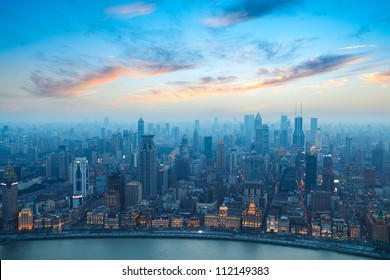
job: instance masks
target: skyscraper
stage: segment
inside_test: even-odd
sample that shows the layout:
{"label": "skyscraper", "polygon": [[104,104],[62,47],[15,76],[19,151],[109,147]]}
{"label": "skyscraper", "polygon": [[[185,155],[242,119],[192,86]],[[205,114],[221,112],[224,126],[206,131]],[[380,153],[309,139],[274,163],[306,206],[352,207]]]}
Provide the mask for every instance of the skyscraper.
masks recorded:
{"label": "skyscraper", "polygon": [[207,159],[210,159],[212,156],[212,136],[205,136],[204,139],[204,153]]}
{"label": "skyscraper", "polygon": [[281,117],[280,134],[280,144],[281,146],[287,148],[285,147],[289,146],[289,133],[288,135],[289,124],[288,119],[286,115],[282,115]]}
{"label": "skyscraper", "polygon": [[252,114],[250,115],[245,115],[244,118],[244,130],[245,140],[248,145],[252,140],[253,139],[255,123],[254,122],[254,115]]}
{"label": "skyscraper", "polygon": [[124,191],[124,178],[120,172],[113,172],[113,173],[109,175],[108,182],[108,190],[117,193],[119,197],[119,206],[122,211],[123,211],[125,202],[124,203],[125,198]]}
{"label": "skyscraper", "polygon": [[144,121],[141,116],[140,119],[138,121],[138,147],[140,147],[142,143],[142,137],[144,134]]}
{"label": "skyscraper", "polygon": [[225,162],[226,158],[225,153],[225,144],[223,140],[222,140],[217,143],[216,161],[216,171],[217,175],[223,175],[225,170]]}
{"label": "skyscraper", "polygon": [[261,135],[261,144],[260,153],[264,155],[264,154],[268,153],[270,148],[269,143],[269,126],[265,124],[263,124],[262,127],[260,137]]}
{"label": "skyscraper", "polygon": [[385,165],[385,152],[382,141],[381,142],[377,144],[374,150],[372,150],[372,166],[374,166],[375,167],[377,172],[380,173],[384,171]]}
{"label": "skyscraper", "polygon": [[306,154],[306,158],[305,163],[306,161],[305,174],[306,174],[305,187],[306,192],[308,192],[316,187],[317,179],[317,154],[313,152]]}
{"label": "skyscraper", "polygon": [[258,112],[255,118],[255,128],[254,126],[255,132],[255,149],[258,154],[262,153],[261,152],[262,136],[262,121],[261,117],[259,113]]}
{"label": "skyscraper", "polygon": [[193,135],[193,153],[197,155],[199,154],[199,138],[198,131],[199,130],[195,129]]}
{"label": "skyscraper", "polygon": [[127,183],[125,187],[125,209],[131,206],[133,206],[141,202],[142,198],[142,187],[140,182],[136,181],[132,181],[128,183]]}
{"label": "skyscraper", "polygon": [[142,186],[142,192],[144,196],[157,195],[157,152],[154,143],[153,139],[154,135],[143,135],[142,140],[142,144],[140,148],[139,159],[139,166],[138,164],[139,172],[139,180]]}
{"label": "skyscraper", "polygon": [[313,145],[315,141],[315,137],[318,127],[318,118],[311,118],[310,127],[310,141],[311,145]]}
{"label": "skyscraper", "polygon": [[77,157],[72,164],[72,171],[73,193],[73,206],[75,207],[79,206],[82,202],[87,196],[88,178],[88,169],[89,167],[87,159],[84,157]]}
{"label": "skyscraper", "polygon": [[3,182],[1,183],[2,189],[3,216],[3,231],[13,231],[17,230],[18,226],[18,186],[17,177],[12,166],[10,165],[5,166]]}
{"label": "skyscraper", "polygon": [[292,143],[298,148],[301,149],[303,149],[305,145],[305,135],[303,129],[303,119],[301,116],[297,116],[296,118],[295,116],[295,125],[293,135],[293,139]]}

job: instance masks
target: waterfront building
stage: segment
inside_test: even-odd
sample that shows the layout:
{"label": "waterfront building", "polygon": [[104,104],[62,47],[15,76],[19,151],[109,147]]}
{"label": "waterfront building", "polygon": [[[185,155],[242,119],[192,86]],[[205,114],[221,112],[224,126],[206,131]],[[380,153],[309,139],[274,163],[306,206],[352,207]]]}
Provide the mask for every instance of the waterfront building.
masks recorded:
{"label": "waterfront building", "polygon": [[326,214],[321,214],[320,218],[321,224],[321,237],[326,238],[331,238],[332,236],[332,219],[330,215]]}
{"label": "waterfront building", "polygon": [[119,218],[119,214],[112,215],[108,214],[105,214],[104,221],[104,228],[107,229],[119,229],[119,225],[120,223]]}
{"label": "waterfront building", "polygon": [[274,215],[267,215],[266,221],[267,225],[266,231],[269,232],[277,233],[279,229],[279,219]]}
{"label": "waterfront building", "polygon": [[120,218],[120,227],[123,228],[134,228],[139,226],[139,215],[138,211],[137,211],[133,209],[133,210],[121,213]]}
{"label": "waterfront building", "polygon": [[241,225],[241,218],[239,217],[228,216],[228,208],[224,203],[219,209],[219,214],[217,215],[207,215],[204,217],[205,221],[205,227],[212,228],[237,229],[240,229]]}
{"label": "waterfront building", "polygon": [[281,234],[290,233],[290,220],[288,216],[281,216],[279,220],[279,222],[278,233]]}
{"label": "waterfront building", "polygon": [[245,230],[251,230],[258,231],[260,228],[262,224],[262,212],[256,209],[256,206],[254,202],[254,199],[251,199],[251,201],[249,205],[248,210],[244,210],[241,217],[242,223],[242,229]]}
{"label": "waterfront building", "polygon": [[22,209],[18,214],[18,230],[21,231],[28,231],[33,229],[34,222],[33,213],[31,209]]}
{"label": "waterfront building", "polygon": [[171,218],[171,227],[174,228],[182,228],[184,224],[184,219],[181,215],[177,215]]}
{"label": "waterfront building", "polygon": [[7,165],[4,170],[3,182],[1,182],[2,192],[2,201],[3,209],[2,207],[3,215],[3,231],[16,231],[18,228],[18,183],[16,174],[13,167],[11,165]]}
{"label": "waterfront building", "polygon": [[321,224],[319,219],[314,217],[313,217],[311,222],[312,234],[313,237],[321,237]]}
{"label": "waterfront building", "polygon": [[332,218],[332,237],[335,239],[344,240],[348,239],[348,226],[344,219],[340,218]]}
{"label": "waterfront building", "polygon": [[152,208],[145,208],[140,211],[139,221],[140,227],[151,227],[152,225],[152,218],[154,214],[154,212]]}
{"label": "waterfront building", "polygon": [[170,221],[169,217],[164,215],[165,216],[158,216],[153,219],[152,219],[151,223],[152,227],[159,228],[168,228],[170,223]]}
{"label": "waterfront building", "polygon": [[384,211],[375,212],[377,211],[370,211],[366,214],[365,218],[365,222],[369,233],[371,238],[374,242],[383,243],[388,243],[390,242],[389,238],[390,224],[390,218],[385,216],[383,212]]}
{"label": "waterfront building", "polygon": [[189,228],[196,228],[200,227],[200,219],[198,217],[194,216],[190,217],[186,222],[186,227]]}
{"label": "waterfront building", "polygon": [[96,209],[87,212],[87,225],[92,225],[104,227],[104,223],[105,215],[106,215],[108,211],[104,208],[99,208],[101,209]]}
{"label": "waterfront building", "polygon": [[360,240],[361,236],[361,230],[360,223],[358,222],[350,222],[349,225],[349,238],[352,240]]}

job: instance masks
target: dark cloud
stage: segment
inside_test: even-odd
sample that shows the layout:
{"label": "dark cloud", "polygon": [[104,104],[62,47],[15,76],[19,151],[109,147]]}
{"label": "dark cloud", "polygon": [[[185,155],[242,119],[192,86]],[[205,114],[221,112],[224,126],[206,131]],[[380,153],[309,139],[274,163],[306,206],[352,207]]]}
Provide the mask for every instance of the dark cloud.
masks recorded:
{"label": "dark cloud", "polygon": [[260,17],[279,11],[283,10],[289,7],[302,2],[304,2],[300,0],[241,0],[237,4],[225,7],[220,15],[206,19],[205,23],[212,27],[221,27],[228,26],[247,21],[256,18]]}
{"label": "dark cloud", "polygon": [[[260,84],[269,86],[285,84],[285,83],[301,78],[308,77],[329,72],[335,71],[340,69],[344,66],[348,64],[356,62],[361,59],[361,57],[353,54],[330,54],[328,55],[323,55],[316,58],[305,61],[295,66],[285,69],[273,69],[270,73],[279,73],[278,76],[273,77],[260,81]],[[264,69],[260,69],[260,74],[265,73]]]}
{"label": "dark cloud", "polygon": [[369,25],[367,24],[362,26],[361,26],[357,32],[353,33],[349,36],[354,37],[356,37],[358,38],[363,37],[361,36],[367,33],[370,33],[372,31]]}
{"label": "dark cloud", "polygon": [[271,59],[286,58],[290,57],[295,54],[296,51],[308,44],[308,43],[317,39],[317,38],[312,37],[314,38],[300,38],[295,40],[291,43],[289,44],[285,44],[278,42],[264,41],[264,40],[257,43],[257,46],[260,51],[264,53],[267,59]]}
{"label": "dark cloud", "polygon": [[235,76],[219,76],[215,77],[209,76],[205,76],[207,77],[203,77],[199,80],[201,80],[201,83],[205,84],[216,83],[226,83],[231,82],[237,79],[237,77]]}

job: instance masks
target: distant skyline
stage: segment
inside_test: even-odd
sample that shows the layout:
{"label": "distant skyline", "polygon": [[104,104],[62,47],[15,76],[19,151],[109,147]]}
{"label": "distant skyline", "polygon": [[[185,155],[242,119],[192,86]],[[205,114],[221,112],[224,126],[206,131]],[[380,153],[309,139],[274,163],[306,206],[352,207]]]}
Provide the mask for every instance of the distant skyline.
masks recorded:
{"label": "distant skyline", "polygon": [[149,0],[141,1],[19,1],[2,2],[0,9],[0,22],[3,27],[0,33],[0,123],[25,120],[32,122],[101,120],[108,115],[112,120],[134,122],[142,115],[146,122],[207,120],[216,117],[222,120],[242,119],[243,115],[260,113],[265,122],[279,120],[282,113],[294,118],[295,103],[303,103],[303,118],[318,117],[320,122],[388,122],[390,115],[390,2],[377,0],[369,1],[240,0],[224,1]]}

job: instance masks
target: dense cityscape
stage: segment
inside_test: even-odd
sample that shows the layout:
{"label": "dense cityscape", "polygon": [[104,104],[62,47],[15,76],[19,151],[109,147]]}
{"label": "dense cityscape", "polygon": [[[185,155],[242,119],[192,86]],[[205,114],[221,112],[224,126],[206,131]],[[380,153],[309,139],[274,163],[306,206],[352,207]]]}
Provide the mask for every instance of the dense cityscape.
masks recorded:
{"label": "dense cityscape", "polygon": [[325,242],[346,241],[356,244],[371,244],[377,253],[389,253],[390,213],[390,127],[386,125],[324,124],[315,116],[305,122],[301,113],[291,119],[284,114],[277,123],[266,122],[259,113],[245,115],[243,119],[223,122],[215,118],[211,121],[196,120],[192,123],[152,123],[140,117],[137,123],[122,124],[111,123],[108,116],[102,122],[73,124],[8,124],[2,126],[0,141],[2,200],[2,241],[4,245],[12,239],[44,234],[49,238],[64,235],[68,232],[95,233],[107,233],[140,230],[188,230],[242,233],[246,235],[289,238],[303,237]]}

